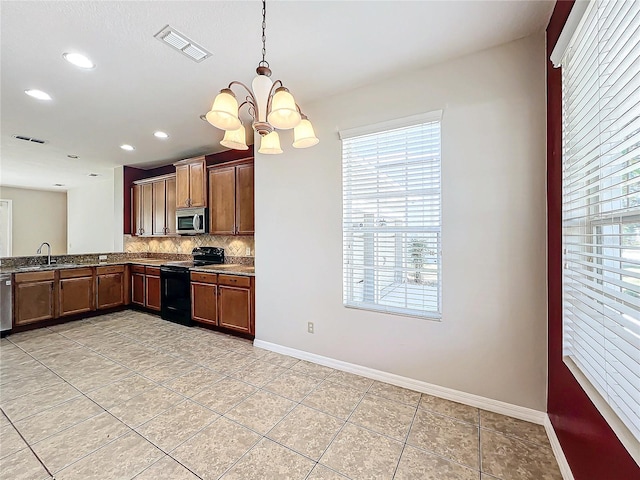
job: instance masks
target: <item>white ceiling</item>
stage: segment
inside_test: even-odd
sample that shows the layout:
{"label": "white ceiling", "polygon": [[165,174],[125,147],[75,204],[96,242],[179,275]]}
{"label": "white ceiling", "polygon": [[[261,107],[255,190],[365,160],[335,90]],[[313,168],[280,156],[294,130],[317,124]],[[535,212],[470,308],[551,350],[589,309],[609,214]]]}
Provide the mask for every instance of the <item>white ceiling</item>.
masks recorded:
{"label": "white ceiling", "polygon": [[[260,57],[261,1],[80,1],[60,2],[2,1],[0,5],[1,29],[1,62],[0,185],[52,189],[55,182],[70,188],[101,179],[86,176],[93,172],[110,178],[116,165],[135,165],[144,168],[195,155],[219,151],[222,133],[198,118],[208,110],[216,93],[234,79],[250,84]],[[304,105],[325,95],[353,89],[365,84],[529,35],[546,26],[555,1],[269,1],[267,5],[267,58],[273,71],[273,79],[282,79],[304,109]],[[214,54],[200,64],[194,62],[153,37],[168,23]],[[98,66],[90,71],[82,71],[62,59],[63,52],[80,52],[90,57]],[[54,98],[48,102],[36,100],[22,93],[31,88],[44,90]],[[12,138],[15,133],[47,140],[45,145],[32,144]],[[168,140],[159,140],[152,136],[157,129],[171,134]],[[125,152],[118,147],[125,142],[136,146],[135,152]],[[68,159],[67,154],[79,155],[80,159]]]}

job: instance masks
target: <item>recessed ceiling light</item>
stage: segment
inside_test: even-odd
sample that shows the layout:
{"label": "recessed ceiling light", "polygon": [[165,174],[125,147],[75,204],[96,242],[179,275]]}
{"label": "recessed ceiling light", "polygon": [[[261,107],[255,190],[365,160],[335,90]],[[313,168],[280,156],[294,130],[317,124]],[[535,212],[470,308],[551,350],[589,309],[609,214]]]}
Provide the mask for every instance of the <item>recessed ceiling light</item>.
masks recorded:
{"label": "recessed ceiling light", "polygon": [[80,68],[87,69],[92,69],[96,66],[90,59],[83,55],[76,53],[64,53],[63,58],[72,64]]}
{"label": "recessed ceiling light", "polygon": [[132,146],[127,144],[124,144],[120,146],[120,148],[127,151],[131,151],[135,150],[135,147]]}
{"label": "recessed ceiling light", "polygon": [[34,89],[27,89],[29,90],[25,90],[25,93],[30,96],[37,99],[42,100],[50,100],[52,99],[50,95],[40,90]]}
{"label": "recessed ceiling light", "polygon": [[66,156],[69,158],[74,159],[78,159],[79,157],[78,155],[70,154]]}
{"label": "recessed ceiling light", "polygon": [[169,137],[170,136],[166,133],[161,131],[156,131],[154,134],[154,136],[158,138],[165,139]]}

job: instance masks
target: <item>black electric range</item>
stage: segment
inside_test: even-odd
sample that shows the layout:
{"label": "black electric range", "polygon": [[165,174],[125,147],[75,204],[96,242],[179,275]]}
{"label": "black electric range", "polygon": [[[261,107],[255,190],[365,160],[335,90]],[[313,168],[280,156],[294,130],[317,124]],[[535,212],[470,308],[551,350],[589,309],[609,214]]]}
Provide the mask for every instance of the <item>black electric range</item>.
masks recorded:
{"label": "black electric range", "polygon": [[224,264],[224,249],[217,247],[197,247],[192,250],[193,261],[182,261],[168,262],[160,266],[161,286],[161,318],[189,326],[193,325],[191,314],[190,269],[197,266]]}

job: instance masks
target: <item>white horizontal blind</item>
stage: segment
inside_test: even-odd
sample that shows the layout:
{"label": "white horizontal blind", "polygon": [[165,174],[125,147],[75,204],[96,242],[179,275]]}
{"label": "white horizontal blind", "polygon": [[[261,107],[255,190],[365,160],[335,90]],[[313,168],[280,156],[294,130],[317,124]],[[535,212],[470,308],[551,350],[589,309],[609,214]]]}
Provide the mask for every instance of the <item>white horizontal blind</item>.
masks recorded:
{"label": "white horizontal blind", "polygon": [[585,375],[636,438],[640,441],[640,2],[593,0],[580,29],[570,45],[563,62],[563,241],[564,254],[563,287],[564,352]]}
{"label": "white horizontal blind", "polygon": [[343,302],[346,306],[421,317],[440,318],[441,256],[440,121],[423,122],[419,124],[343,139]]}

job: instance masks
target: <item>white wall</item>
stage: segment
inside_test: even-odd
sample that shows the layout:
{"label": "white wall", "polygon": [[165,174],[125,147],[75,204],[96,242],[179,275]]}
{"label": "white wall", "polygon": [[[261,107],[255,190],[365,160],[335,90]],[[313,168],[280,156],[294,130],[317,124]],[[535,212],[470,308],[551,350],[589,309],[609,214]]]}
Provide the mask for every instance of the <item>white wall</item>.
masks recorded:
{"label": "white wall", "polygon": [[57,255],[66,253],[67,235],[66,209],[67,197],[65,192],[57,192],[8,187],[2,186],[0,190],[0,198],[12,201],[12,256],[35,256],[38,248],[42,242],[48,242],[51,246],[51,253]]}
{"label": "white wall", "polygon": [[[256,338],[281,345],[542,411],[546,402],[546,246],[545,155],[545,70],[544,35],[537,35],[303,106],[315,126],[320,144],[301,152],[290,147],[291,133],[281,133],[285,153],[279,156],[256,155]],[[443,247],[443,322],[348,309],[342,306],[341,151],[338,130],[394,119],[443,108],[442,133]],[[307,321],[315,322],[315,334],[307,334]]]}
{"label": "white wall", "polygon": [[67,206],[68,228],[67,238],[69,254],[91,253],[114,252],[114,229],[116,228],[114,210],[114,180],[110,178],[68,190],[67,195]]}

